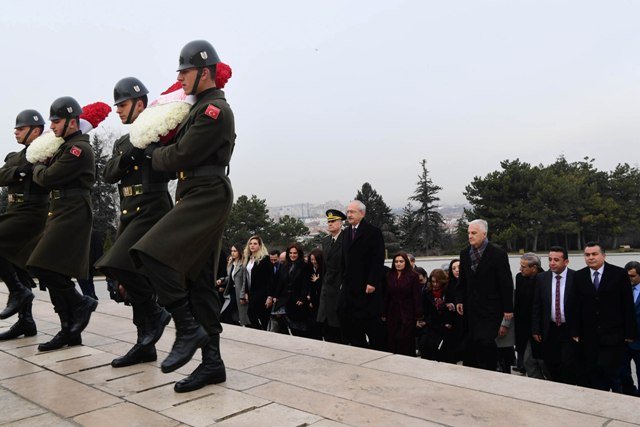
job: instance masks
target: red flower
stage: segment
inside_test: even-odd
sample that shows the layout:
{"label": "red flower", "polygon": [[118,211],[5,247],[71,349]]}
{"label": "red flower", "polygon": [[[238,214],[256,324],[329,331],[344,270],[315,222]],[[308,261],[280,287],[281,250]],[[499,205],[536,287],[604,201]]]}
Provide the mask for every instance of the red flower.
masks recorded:
{"label": "red flower", "polygon": [[83,112],[79,117],[87,121],[95,128],[105,119],[112,110],[110,106],[105,103],[101,102],[97,102],[95,103],[89,104],[83,107]]}
{"label": "red flower", "polygon": [[227,82],[232,75],[232,69],[226,64],[221,62],[216,64],[215,83],[217,88],[224,88]]}

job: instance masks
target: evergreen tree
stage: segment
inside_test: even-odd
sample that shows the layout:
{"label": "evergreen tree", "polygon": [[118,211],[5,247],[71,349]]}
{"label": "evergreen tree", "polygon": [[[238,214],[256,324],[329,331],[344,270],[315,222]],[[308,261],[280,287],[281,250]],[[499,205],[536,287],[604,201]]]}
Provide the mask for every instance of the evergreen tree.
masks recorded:
{"label": "evergreen tree", "polygon": [[309,229],[302,220],[286,215],[282,216],[284,217],[279,218],[278,222],[274,224],[272,233],[271,234],[270,244],[283,247],[291,243],[299,241],[303,236],[309,235]]}
{"label": "evergreen tree", "polygon": [[225,248],[240,242],[245,243],[253,235],[258,235],[266,242],[270,241],[273,230],[273,221],[268,215],[268,211],[265,199],[259,199],[256,195],[252,195],[250,198],[245,195],[241,195],[233,205],[230,214],[223,240]]}
{"label": "evergreen tree", "polygon": [[[96,176],[96,180],[92,188],[91,194],[93,211],[93,229],[99,233],[103,240],[108,243],[113,241],[117,229],[118,207],[117,187],[104,181],[103,173],[106,163],[112,155],[112,148],[116,137],[109,131],[101,128],[94,131],[92,138],[92,146],[95,158]],[[107,244],[104,248],[108,249]]]}
{"label": "evergreen tree", "polygon": [[423,245],[419,236],[421,226],[417,212],[409,202],[403,209],[402,215],[399,218],[398,223],[400,246],[402,250],[416,254],[421,251]]}
{"label": "evergreen tree", "polygon": [[416,217],[420,225],[419,229],[415,237],[419,244],[419,251],[424,254],[428,254],[442,243],[442,239],[444,234],[444,219],[438,210],[439,205],[435,204],[440,200],[437,194],[442,188],[432,182],[426,167],[426,159],[421,160],[421,172],[418,177],[417,187],[413,195],[408,199],[417,202]]}
{"label": "evergreen tree", "polygon": [[392,254],[398,251],[400,247],[397,237],[397,228],[395,223],[395,219],[390,207],[385,203],[381,195],[377,193],[368,182],[365,182],[360,190],[358,190],[355,199],[361,201],[366,207],[366,214],[365,219],[371,224],[381,229],[385,243],[386,251]]}
{"label": "evergreen tree", "polygon": [[7,187],[1,187],[0,190],[0,214],[4,213],[6,210],[8,202],[8,192]]}

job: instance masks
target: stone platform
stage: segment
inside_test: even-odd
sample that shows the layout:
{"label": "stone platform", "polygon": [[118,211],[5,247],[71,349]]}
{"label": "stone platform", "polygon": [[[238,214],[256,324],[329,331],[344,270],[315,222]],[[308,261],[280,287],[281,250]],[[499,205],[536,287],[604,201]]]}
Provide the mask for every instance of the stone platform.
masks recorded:
{"label": "stone platform", "polygon": [[[39,331],[38,336],[0,342],[0,424],[15,426],[52,426],[75,425],[100,426],[205,426],[214,424],[224,426],[302,426],[326,427],[346,425],[411,426],[439,425],[464,426],[484,425],[489,426],[599,426],[618,427],[640,424],[640,399],[520,377],[437,363],[419,359],[225,325],[221,343],[222,354],[227,367],[228,382],[180,395],[173,391],[173,383],[187,375],[198,365],[196,360],[172,374],[162,374],[158,366],[173,342],[174,330],[169,327],[158,344],[159,361],[115,370],[109,363],[114,357],[125,353],[135,340],[130,308],[110,301],[103,289],[98,308],[83,336],[84,345],[40,354],[36,348],[37,343],[48,340],[58,329],[57,318],[45,293],[35,290],[34,313]],[[0,331],[9,326],[16,318],[0,321]],[[1,284],[0,305],[6,302],[6,288]],[[104,282],[97,281],[97,288],[104,289]]]}

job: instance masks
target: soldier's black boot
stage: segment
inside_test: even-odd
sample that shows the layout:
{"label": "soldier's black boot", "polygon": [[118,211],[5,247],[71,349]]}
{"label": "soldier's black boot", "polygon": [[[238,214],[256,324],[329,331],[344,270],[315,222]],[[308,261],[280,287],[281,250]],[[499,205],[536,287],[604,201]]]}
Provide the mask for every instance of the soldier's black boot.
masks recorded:
{"label": "soldier's black boot", "polygon": [[[96,308],[98,304],[98,301],[88,296],[83,296],[77,295],[80,297],[80,301],[73,309],[73,315],[72,320],[70,323],[70,333],[73,335],[78,335],[85,329],[89,322],[92,313]],[[74,288],[73,292],[77,293]]]}
{"label": "soldier's black boot", "polygon": [[144,312],[144,318],[145,324],[143,328],[143,335],[139,337],[139,343],[143,346],[153,346],[161,337],[166,326],[171,321],[171,316],[168,311],[158,305],[156,301],[152,299],[142,305],[142,309]]}
{"label": "soldier's black boot", "polygon": [[74,346],[83,344],[80,334],[73,334],[70,332],[69,319],[69,314],[65,312],[66,313],[58,313],[61,323],[61,330],[49,341],[38,345],[38,351],[47,351],[56,350],[66,346]]}
{"label": "soldier's black boot", "polygon": [[186,364],[193,356],[196,350],[204,346],[208,342],[209,337],[205,330],[195,319],[192,314],[186,298],[175,307],[168,309],[174,321],[176,330],[176,337],[170,353],[160,366],[163,373],[173,372]]}
{"label": "soldier's black boot", "polygon": [[174,390],[179,393],[193,391],[210,384],[218,384],[226,381],[226,375],[225,366],[220,354],[220,336],[217,334],[212,336],[206,346],[202,348],[202,363],[187,377],[177,382],[174,386]]}
{"label": "soldier's black boot", "polygon": [[20,310],[24,305],[33,301],[34,295],[31,290],[22,284],[15,271],[10,272],[8,277],[3,277],[6,284],[9,290],[9,294],[6,307],[0,313],[0,319],[5,319],[12,316],[20,311]]}
{"label": "soldier's black boot", "polygon": [[144,337],[150,335],[146,329],[147,320],[142,307],[138,304],[133,304],[133,322],[137,328],[137,342],[126,354],[113,360],[110,364],[116,368],[129,366],[145,362],[149,362],[157,360],[157,353],[154,345],[144,345],[141,343]]}
{"label": "soldier's black boot", "polygon": [[18,321],[10,327],[10,329],[0,334],[0,341],[15,339],[23,335],[26,337],[37,335],[37,329],[31,313],[32,303],[30,302],[25,304],[18,314]]}

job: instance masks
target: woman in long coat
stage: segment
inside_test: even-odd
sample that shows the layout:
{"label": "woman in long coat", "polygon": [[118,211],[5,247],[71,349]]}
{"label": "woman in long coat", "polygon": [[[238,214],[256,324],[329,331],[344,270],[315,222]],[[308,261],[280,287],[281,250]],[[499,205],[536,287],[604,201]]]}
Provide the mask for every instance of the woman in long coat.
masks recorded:
{"label": "woman in long coat", "polygon": [[248,291],[248,314],[251,326],[258,329],[266,330],[269,322],[269,312],[272,302],[267,301],[272,292],[273,284],[273,280],[272,265],[269,258],[268,250],[259,236],[255,235],[250,237],[244,249],[243,256],[243,266],[245,270],[245,275],[246,287]]}
{"label": "woman in long coat", "polygon": [[393,256],[392,268],[387,274],[386,279],[385,314],[384,318],[387,326],[387,350],[394,353],[411,356],[415,356],[415,333],[417,322],[423,318],[423,311],[421,297],[421,286],[418,276],[411,267],[408,255],[404,252],[400,252]]}
{"label": "woman in long coat", "polygon": [[225,299],[225,303],[222,310],[222,315],[223,319],[229,320],[233,323],[245,326],[250,324],[248,313],[246,281],[246,273],[243,264],[243,259],[242,246],[238,244],[231,246],[231,254],[227,266],[227,274],[225,278],[218,280],[218,285],[224,287],[223,295]]}

